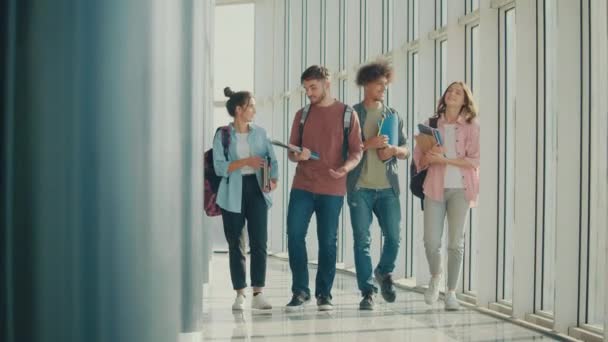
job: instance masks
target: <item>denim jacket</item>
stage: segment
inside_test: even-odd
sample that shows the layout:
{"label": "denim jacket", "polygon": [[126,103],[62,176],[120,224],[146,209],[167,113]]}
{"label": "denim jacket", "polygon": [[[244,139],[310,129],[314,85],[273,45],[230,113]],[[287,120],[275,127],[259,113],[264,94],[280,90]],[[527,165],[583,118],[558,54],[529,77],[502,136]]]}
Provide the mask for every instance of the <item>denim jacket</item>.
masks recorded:
{"label": "denim jacket", "polygon": [[[386,163],[386,176],[396,196],[399,196],[400,193],[398,175],[398,162],[396,158],[392,159]],[[361,160],[357,167],[348,173],[347,184],[347,191],[350,192],[357,190],[356,187],[358,181],[364,164],[366,160],[368,151],[365,151]],[[391,115],[397,115],[399,120],[398,137],[398,145],[403,146],[407,144],[407,139],[403,132],[404,125],[402,119],[394,109],[384,106],[382,114],[385,117]],[[362,102],[352,106],[359,115],[360,123],[360,127],[365,127],[365,123],[367,112]],[[362,128],[362,140],[365,140]]]}
{"label": "denim jacket", "polygon": [[[213,153],[215,173],[222,177],[217,196],[216,203],[223,209],[231,212],[240,213],[242,200],[242,179],[241,168],[228,174],[228,168],[230,163],[238,159],[237,154],[237,137],[235,129],[232,123],[230,125],[230,144],[228,150],[228,160],[225,159],[224,153]],[[250,131],[247,139],[250,147],[251,155],[263,157],[269,156],[271,160],[271,178],[278,180],[278,163],[272,146],[266,132],[263,128],[250,123]],[[218,131],[214,138],[213,145],[213,151],[223,151],[221,132]],[[256,170],[256,176],[261,190],[263,185],[262,174],[262,169]],[[262,192],[268,208],[270,208],[272,201],[269,193]]]}

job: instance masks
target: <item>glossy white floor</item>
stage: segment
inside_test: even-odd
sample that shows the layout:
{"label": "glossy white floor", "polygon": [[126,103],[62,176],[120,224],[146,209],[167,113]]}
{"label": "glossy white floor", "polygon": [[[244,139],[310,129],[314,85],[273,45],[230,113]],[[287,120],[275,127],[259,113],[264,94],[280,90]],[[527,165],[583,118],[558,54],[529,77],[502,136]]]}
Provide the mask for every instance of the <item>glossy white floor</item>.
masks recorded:
{"label": "glossy white floor", "polygon": [[[399,290],[396,303],[386,304],[378,294],[375,311],[358,311],[359,296],[354,276],[337,272],[332,293],[334,308],[333,312],[318,312],[314,299],[300,312],[286,313],[284,307],[291,297],[291,276],[287,262],[270,257],[268,261],[267,282],[265,294],[274,307],[268,312],[252,310],[250,306],[252,294],[248,293],[244,312],[233,312],[231,308],[235,295],[230,282],[227,254],[214,254],[212,264],[212,280],[205,288],[203,335],[203,341],[351,341],[516,341],[553,340],[545,335],[464,307],[458,312],[445,312],[442,301],[430,307],[426,305],[421,294],[409,291]],[[310,275],[312,283],[311,290],[314,294],[314,277],[317,269],[311,268]]]}

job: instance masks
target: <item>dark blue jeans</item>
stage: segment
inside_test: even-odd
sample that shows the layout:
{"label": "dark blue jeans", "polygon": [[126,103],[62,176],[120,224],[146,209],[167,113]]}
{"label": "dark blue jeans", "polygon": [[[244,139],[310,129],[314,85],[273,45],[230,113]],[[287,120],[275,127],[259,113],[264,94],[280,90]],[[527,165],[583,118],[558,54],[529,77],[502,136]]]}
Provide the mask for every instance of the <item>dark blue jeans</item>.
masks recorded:
{"label": "dark blue jeans", "polygon": [[395,195],[392,189],[384,189],[378,190],[361,188],[348,194],[348,201],[353,232],[356,273],[358,286],[363,295],[378,291],[374,285],[372,275],[372,263],[370,255],[370,246],[371,242],[370,227],[373,218],[372,214],[376,214],[383,236],[383,246],[381,256],[377,266],[379,273],[384,274],[389,274],[394,270],[400,242],[400,227],[401,213],[399,197]]}
{"label": "dark blue jeans", "polygon": [[291,189],[287,218],[287,226],[289,261],[292,274],[292,293],[310,295],[307,252],[305,239],[313,212],[316,214],[317,224],[318,250],[318,266],[316,278],[315,297],[330,297],[336,270],[337,234],[340,213],[343,205],[344,196],[321,195],[297,189]]}

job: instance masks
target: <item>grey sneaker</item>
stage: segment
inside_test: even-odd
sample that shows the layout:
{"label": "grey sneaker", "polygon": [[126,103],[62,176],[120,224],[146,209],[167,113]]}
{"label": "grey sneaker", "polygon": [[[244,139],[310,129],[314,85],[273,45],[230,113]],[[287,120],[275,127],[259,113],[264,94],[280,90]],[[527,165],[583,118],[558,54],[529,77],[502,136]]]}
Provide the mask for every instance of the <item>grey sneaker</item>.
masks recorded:
{"label": "grey sneaker", "polygon": [[391,274],[381,274],[377,268],[374,272],[375,279],[379,283],[382,297],[386,302],[390,303],[394,302],[396,298],[396,294]]}
{"label": "grey sneaker", "polygon": [[244,307],[245,297],[243,294],[237,294],[237,295],[234,302],[232,306],[232,310],[237,311],[242,311]]}
{"label": "grey sneaker", "polygon": [[321,311],[328,311],[333,310],[333,305],[329,297],[324,297],[322,296],[317,298],[317,302],[318,310]]}
{"label": "grey sneaker", "polygon": [[360,302],[359,307],[360,310],[373,310],[374,308],[373,294],[369,293],[371,294],[365,294]]}
{"label": "grey sneaker", "polygon": [[424,296],[425,303],[429,305],[433,305],[437,300],[439,295],[439,289],[440,279],[442,279],[438,276],[436,277],[432,277],[426,290]]}
{"label": "grey sneaker", "polygon": [[308,302],[310,300],[310,296],[309,295],[301,294],[294,294],[290,302],[287,304],[285,309],[289,312],[298,310],[302,308],[303,308],[304,304]]}
{"label": "grey sneaker", "polygon": [[448,291],[446,292],[445,301],[445,309],[449,311],[454,311],[459,310],[460,306],[459,302],[454,291]]}
{"label": "grey sneaker", "polygon": [[268,310],[272,309],[272,305],[266,300],[265,296],[261,293],[258,294],[253,296],[251,305],[253,309],[264,310]]}

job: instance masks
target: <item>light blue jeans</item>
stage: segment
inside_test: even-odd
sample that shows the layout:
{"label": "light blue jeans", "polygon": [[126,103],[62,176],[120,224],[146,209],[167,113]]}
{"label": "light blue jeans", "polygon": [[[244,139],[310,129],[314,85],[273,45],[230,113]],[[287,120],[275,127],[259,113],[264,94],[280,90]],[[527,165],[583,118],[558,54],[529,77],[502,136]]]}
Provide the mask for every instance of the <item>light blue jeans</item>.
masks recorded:
{"label": "light blue jeans", "polygon": [[431,275],[436,276],[441,275],[442,271],[441,252],[444,224],[446,216],[448,221],[448,244],[447,248],[448,260],[448,266],[447,285],[449,290],[456,289],[462,265],[464,249],[464,226],[469,208],[469,203],[465,198],[465,194],[464,189],[444,189],[444,201],[435,201],[427,197],[424,200],[424,245]]}

